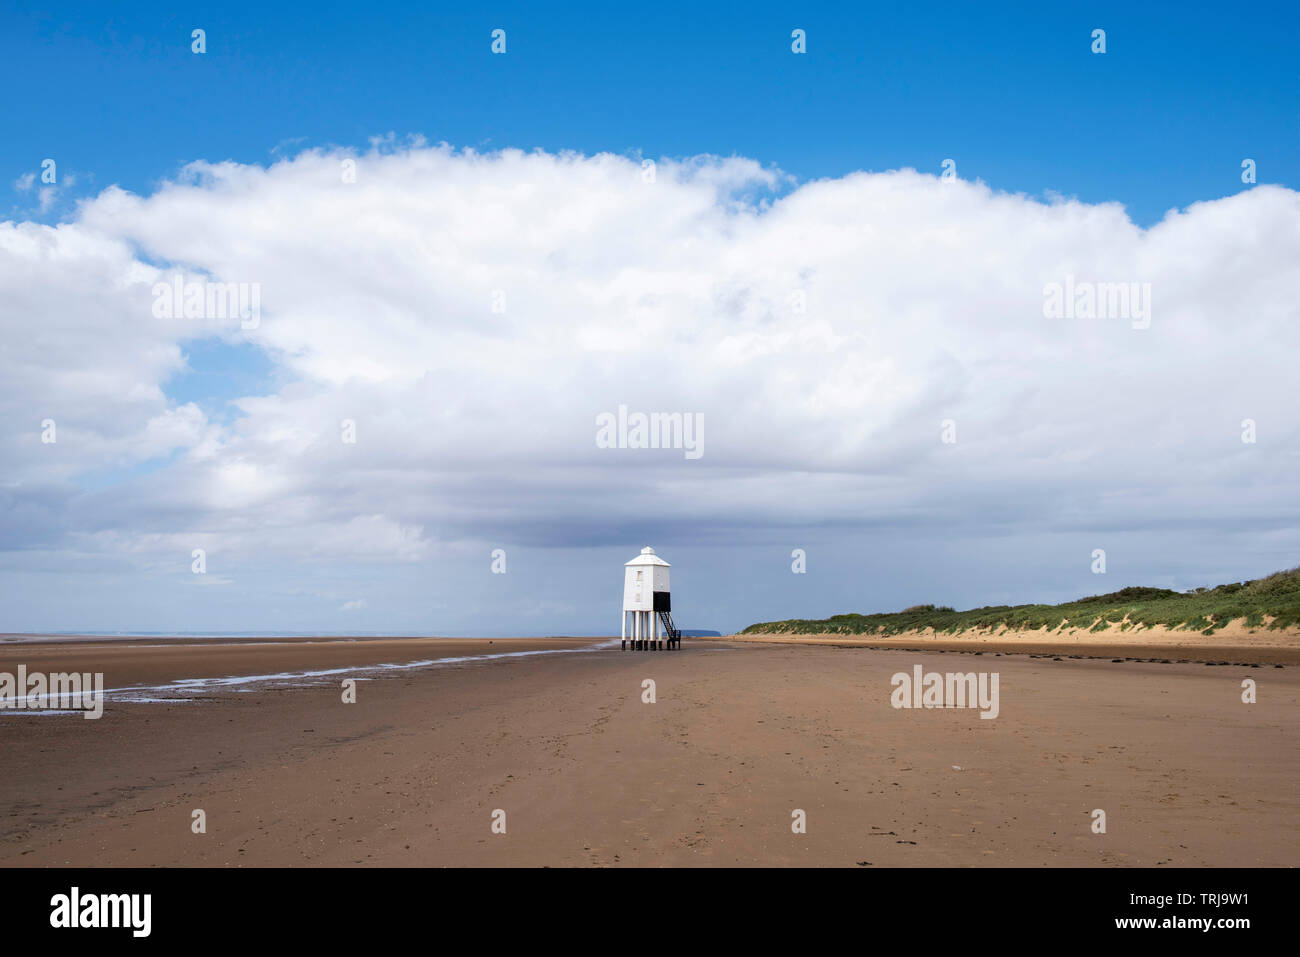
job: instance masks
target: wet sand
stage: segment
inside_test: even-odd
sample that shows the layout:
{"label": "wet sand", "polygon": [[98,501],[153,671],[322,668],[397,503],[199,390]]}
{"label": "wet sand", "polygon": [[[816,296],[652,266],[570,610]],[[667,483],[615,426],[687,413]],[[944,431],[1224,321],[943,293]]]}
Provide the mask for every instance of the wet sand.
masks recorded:
{"label": "wet sand", "polygon": [[[802,865],[859,867],[1047,865],[1292,866],[1299,863],[1300,669],[1041,657],[987,650],[982,655],[686,639],[681,651],[548,654],[371,673],[357,685],[357,704],[343,704],[337,675],[304,687],[217,689],[180,704],[109,702],[100,721],[75,716],[0,716],[0,865]],[[130,648],[117,639],[45,646],[0,645],[0,669],[103,670],[109,686],[223,674],[255,674],[430,658],[430,647],[459,655],[591,645],[589,641],[481,640],[232,643]],[[896,710],[890,706],[891,676],[916,664],[928,671],[998,671],[1001,714],[991,721],[968,709]],[[1241,703],[1243,678],[1258,682],[1258,704]],[[191,833],[192,810],[206,812],[207,834]],[[1107,811],[1107,833],[1090,830],[1095,807]],[[795,809],[806,811],[807,834],[791,833]],[[655,681],[657,702],[642,703],[644,679]],[[491,832],[496,809],[506,813],[506,834]]]}
{"label": "wet sand", "polygon": [[184,679],[232,677],[337,669],[358,669],[385,664],[401,664],[430,659],[557,649],[574,649],[593,645],[593,639],[537,639],[515,638],[479,639],[434,638],[299,638],[249,639],[64,638],[26,644],[0,644],[0,671],[14,672],[17,664],[26,664],[28,671],[104,672],[105,688],[157,685]]}

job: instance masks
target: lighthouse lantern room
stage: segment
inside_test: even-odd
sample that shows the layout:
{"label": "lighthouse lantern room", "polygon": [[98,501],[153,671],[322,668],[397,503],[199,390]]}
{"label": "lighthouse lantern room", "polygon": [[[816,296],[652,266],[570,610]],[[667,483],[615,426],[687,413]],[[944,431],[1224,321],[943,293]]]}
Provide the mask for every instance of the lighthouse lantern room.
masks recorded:
{"label": "lighthouse lantern room", "polygon": [[671,614],[669,579],[669,563],[656,555],[651,547],[647,546],[633,559],[625,564],[625,580],[623,604],[622,647],[626,651],[630,644],[634,650],[659,650],[680,648],[680,631],[675,628]]}

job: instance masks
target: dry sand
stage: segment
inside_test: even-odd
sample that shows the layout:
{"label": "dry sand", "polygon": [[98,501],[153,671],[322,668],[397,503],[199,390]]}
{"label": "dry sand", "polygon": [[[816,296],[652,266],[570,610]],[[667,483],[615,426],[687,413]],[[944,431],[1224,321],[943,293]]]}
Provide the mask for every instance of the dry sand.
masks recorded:
{"label": "dry sand", "polygon": [[[342,704],[338,675],[307,687],[218,691],[184,704],[109,703],[98,722],[75,716],[0,716],[0,865],[822,865],[877,867],[921,865],[1296,865],[1300,860],[1296,821],[1300,805],[1300,669],[1006,655],[989,643],[978,655],[687,639],[681,651],[552,654],[394,671],[359,684],[357,704]],[[104,670],[108,686],[583,645],[590,642],[398,640],[269,643],[105,641],[0,646],[0,669]],[[893,710],[890,676],[920,663],[928,671],[998,671],[1001,715],[982,721],[975,710]],[[1241,703],[1242,678],[1258,681],[1258,704]],[[1090,811],[1106,810],[1108,833],[1092,834]],[[191,834],[191,811],[206,811],[207,834]],[[790,831],[794,809],[807,812],[807,834]],[[493,810],[506,811],[507,834],[491,833]],[[656,681],[657,703],[642,703],[643,679]]]}
{"label": "dry sand", "polygon": [[959,634],[937,633],[931,628],[887,636],[864,634],[733,634],[716,640],[743,642],[874,648],[895,648],[938,651],[1005,651],[1028,654],[1075,655],[1227,663],[1300,664],[1300,632],[1288,629],[1247,628],[1242,621],[1233,621],[1209,636],[1194,630],[1149,625],[1126,629],[1115,626],[1097,631],[1089,629],[968,629]]}

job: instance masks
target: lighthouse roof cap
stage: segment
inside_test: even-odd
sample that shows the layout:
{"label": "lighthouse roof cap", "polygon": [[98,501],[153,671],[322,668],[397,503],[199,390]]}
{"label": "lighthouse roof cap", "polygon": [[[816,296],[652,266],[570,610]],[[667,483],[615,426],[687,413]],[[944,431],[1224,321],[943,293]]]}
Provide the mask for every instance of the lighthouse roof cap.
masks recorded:
{"label": "lighthouse roof cap", "polygon": [[652,547],[646,546],[637,557],[625,563],[625,566],[652,565],[671,567],[669,563],[655,555]]}

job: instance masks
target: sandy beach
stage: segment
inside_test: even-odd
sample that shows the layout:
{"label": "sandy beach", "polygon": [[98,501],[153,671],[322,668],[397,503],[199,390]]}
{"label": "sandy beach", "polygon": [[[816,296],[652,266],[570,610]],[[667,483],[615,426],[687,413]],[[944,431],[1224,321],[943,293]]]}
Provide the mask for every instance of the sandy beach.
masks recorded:
{"label": "sandy beach", "polygon": [[1194,630],[1147,627],[1124,630],[1112,627],[1096,631],[1080,629],[1043,630],[969,629],[959,634],[936,633],[932,628],[888,636],[855,634],[739,634],[724,637],[730,642],[915,650],[929,652],[999,652],[1038,655],[1073,655],[1104,658],[1112,657],[1163,662],[1193,662],[1221,664],[1300,664],[1300,632],[1293,630],[1248,629],[1236,622],[1207,637]]}
{"label": "sandy beach", "polygon": [[[430,866],[803,865],[860,867],[1007,865],[1295,865],[1298,861],[1300,672],[1290,667],[1042,658],[985,649],[981,655],[688,639],[680,652],[623,652],[580,639],[417,639],[175,643],[118,639],[0,647],[0,669],[103,670],[109,687],[359,666],[360,672],[203,687],[183,702],[108,700],[102,720],[60,715],[0,717],[6,772],[0,791],[0,865],[411,865]],[[997,671],[1002,703],[995,721],[969,709],[897,710],[890,706],[890,676],[919,664],[936,671]],[[477,660],[385,670],[368,666],[469,657]],[[341,702],[340,680],[359,676],[356,704]],[[1257,680],[1258,704],[1241,703],[1241,679]],[[1106,809],[1107,833],[1092,833],[1090,813]],[[190,832],[195,808],[206,812],[207,833]],[[807,833],[792,833],[793,811],[805,811]],[[642,702],[644,680],[655,681],[656,702]],[[491,831],[496,810],[506,814],[506,834]],[[565,651],[480,659],[483,654]]]}

